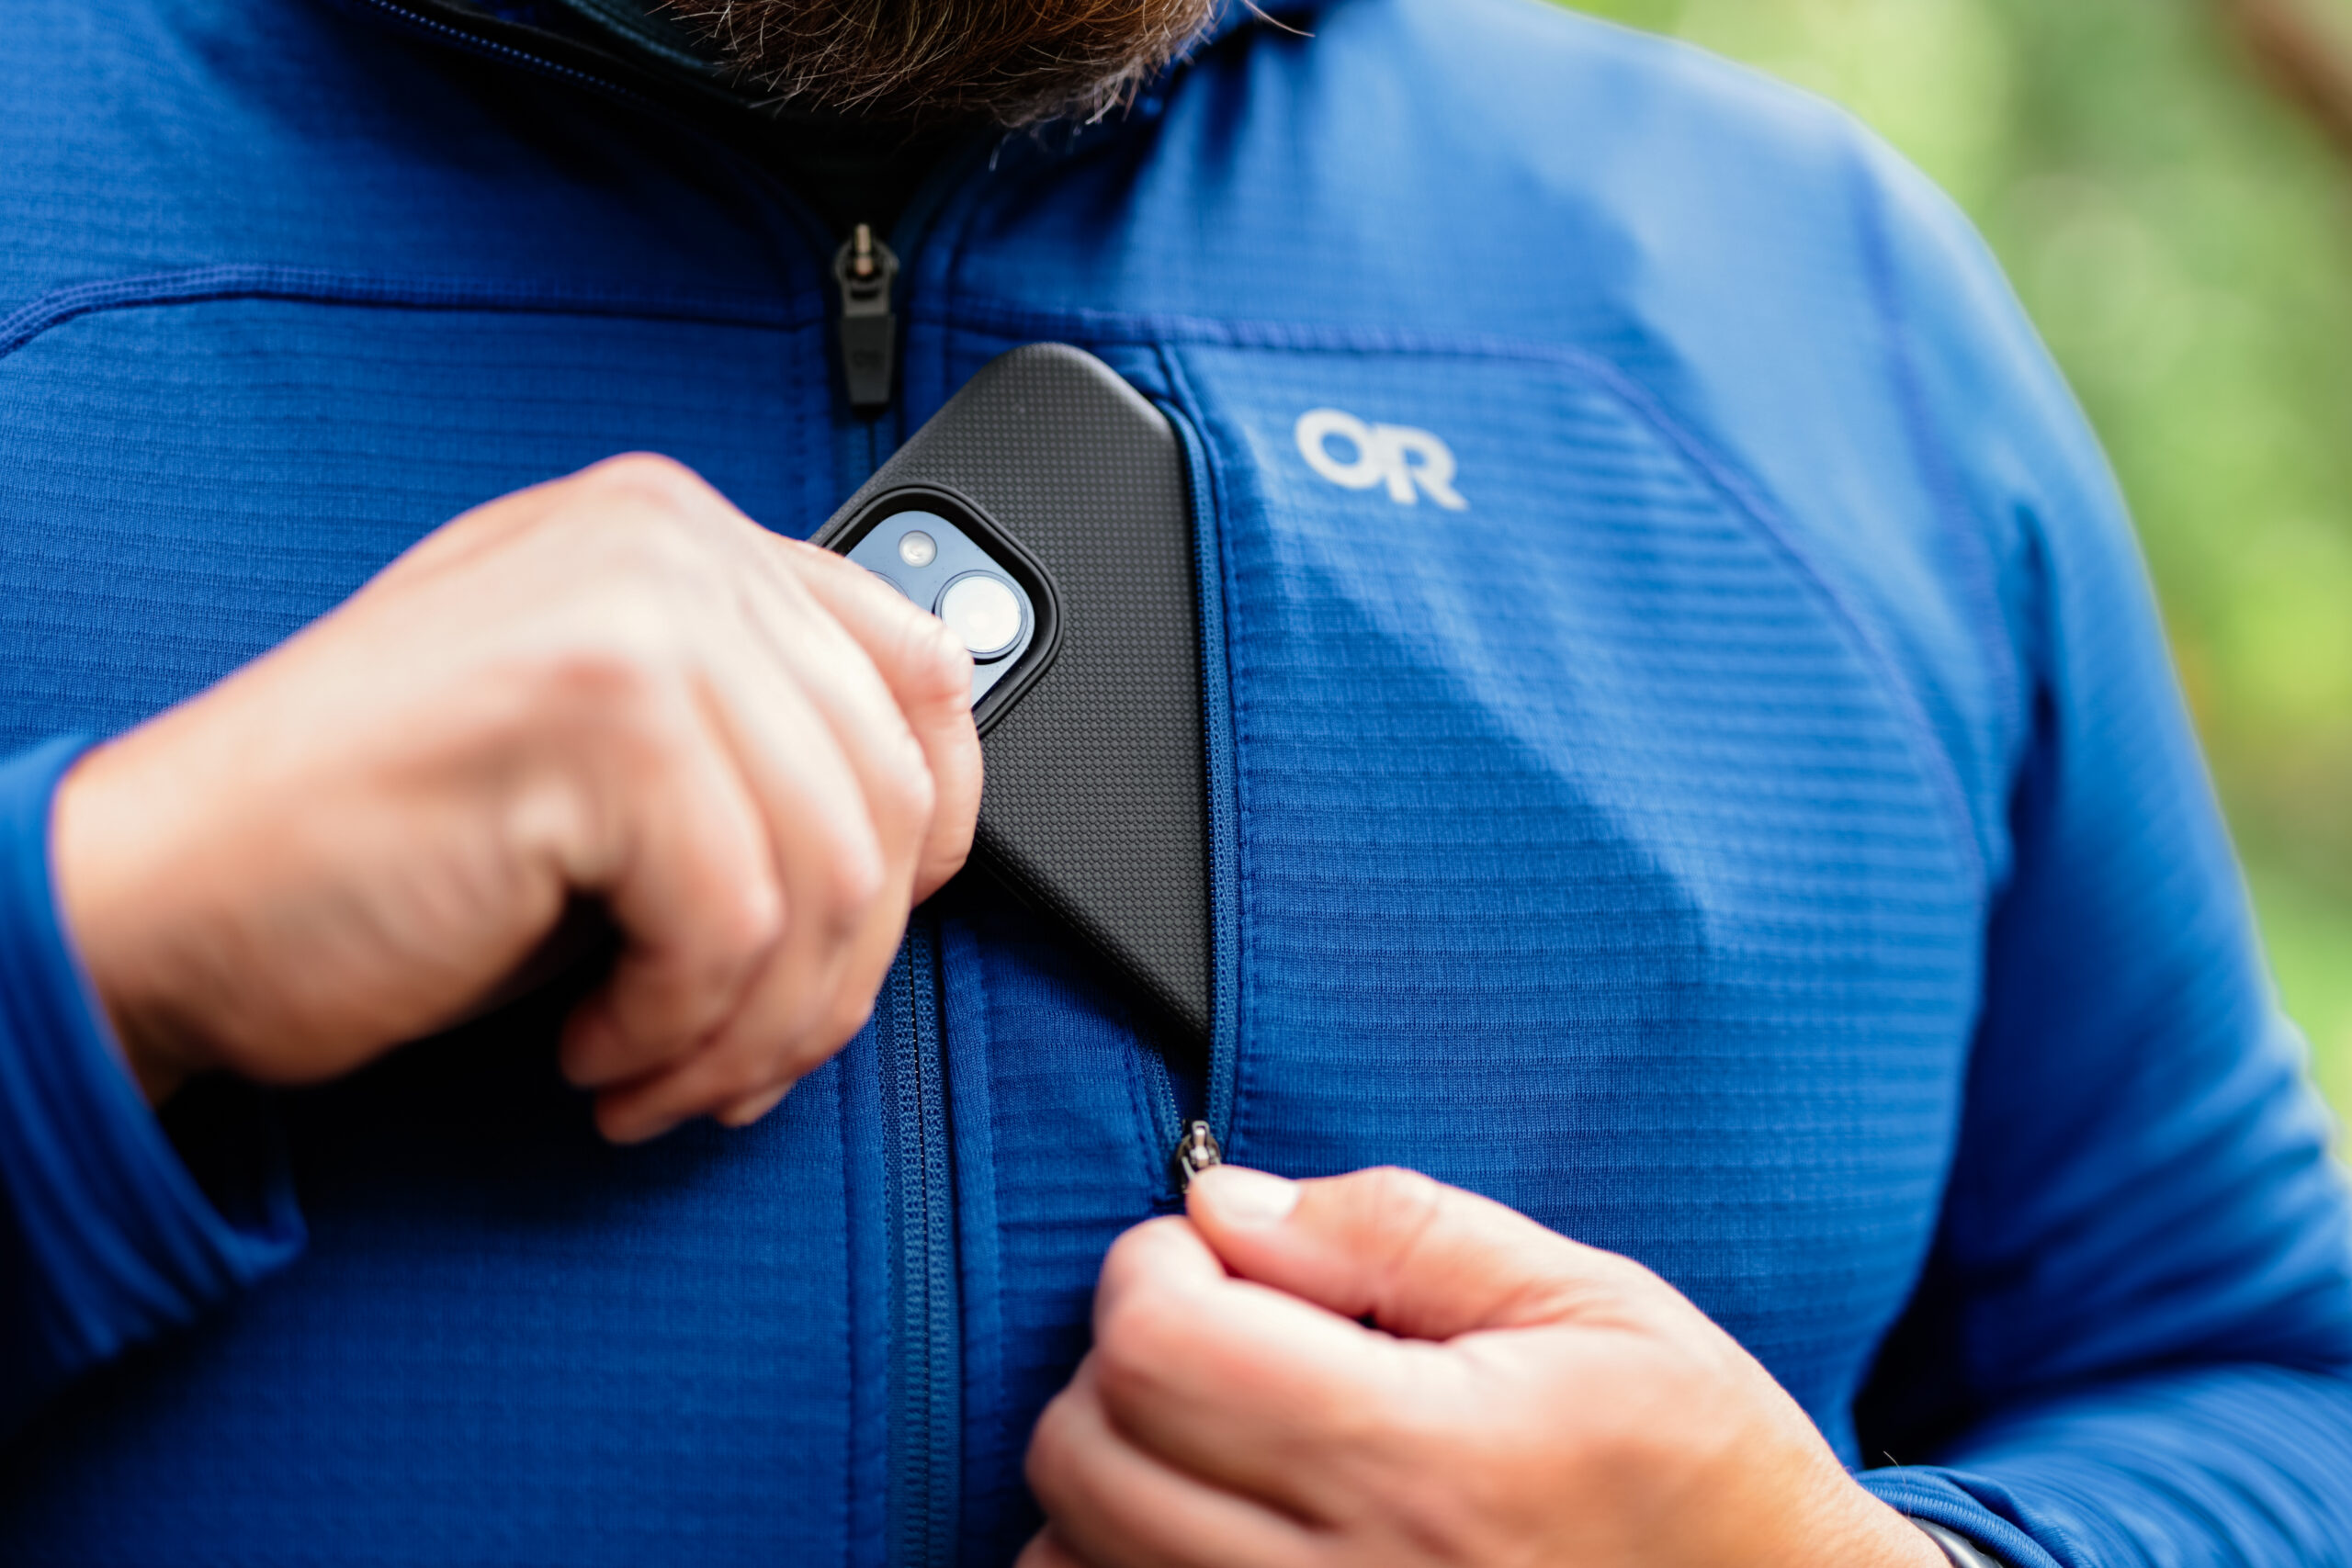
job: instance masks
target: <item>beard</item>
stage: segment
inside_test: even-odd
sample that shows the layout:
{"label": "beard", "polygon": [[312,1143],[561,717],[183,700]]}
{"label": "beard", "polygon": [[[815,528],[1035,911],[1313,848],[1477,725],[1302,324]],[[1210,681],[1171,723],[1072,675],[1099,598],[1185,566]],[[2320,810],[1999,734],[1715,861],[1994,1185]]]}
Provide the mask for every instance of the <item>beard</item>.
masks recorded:
{"label": "beard", "polygon": [[1066,117],[1096,118],[1129,103],[1137,88],[1174,61],[1212,20],[1218,0],[665,0],[662,12],[702,37],[730,80],[778,108],[923,125],[982,119],[1015,128]]}

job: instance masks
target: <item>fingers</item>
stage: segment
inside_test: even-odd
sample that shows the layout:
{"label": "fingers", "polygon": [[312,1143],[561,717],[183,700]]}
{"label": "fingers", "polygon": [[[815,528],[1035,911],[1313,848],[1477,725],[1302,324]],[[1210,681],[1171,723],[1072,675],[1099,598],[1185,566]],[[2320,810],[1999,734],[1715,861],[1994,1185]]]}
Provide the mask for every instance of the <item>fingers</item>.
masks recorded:
{"label": "fingers", "polygon": [[1092,1568],[1073,1553],[1060,1536],[1049,1525],[1031,1539],[1016,1561],[1015,1568]]}
{"label": "fingers", "polygon": [[[1350,1497],[1382,1489],[1382,1477],[1410,1472],[1401,1456],[1434,1434],[1475,1428],[1477,1401],[1492,1394],[1492,1366],[1433,1342],[1484,1330],[1614,1321],[1621,1303],[1644,1302],[1656,1281],[1635,1264],[1573,1244],[1498,1205],[1404,1171],[1379,1171],[1321,1181],[1292,1182],[1238,1168],[1216,1168],[1193,1180],[1189,1221],[1148,1224],[1124,1235],[1105,1261],[1095,1310],[1097,1381],[1111,1420],[1143,1449],[1187,1472],[1312,1520],[1342,1517]],[[1369,1314],[1392,1333],[1367,1330],[1357,1320]]]}
{"label": "fingers", "polygon": [[1409,1171],[1387,1168],[1295,1183],[1246,1168],[1227,1167],[1204,1172],[1190,1188],[1187,1211],[1206,1241],[1233,1273],[1312,1302],[1351,1319],[1368,1316],[1394,1334],[1438,1341],[1476,1330],[1532,1325],[1612,1311],[1630,1296],[1642,1297],[1666,1287],[1631,1260],[1573,1242],[1498,1203]]}
{"label": "fingers", "polygon": [[906,918],[913,865],[928,818],[929,792],[917,749],[882,684],[854,645],[802,602],[798,622],[763,638],[758,654],[734,653],[714,677],[713,718],[759,807],[774,846],[771,869],[782,889],[784,927],[738,1007],[685,1054],[570,1059],[577,1080],[605,1086],[596,1114],[605,1135],[625,1142],[652,1136],[695,1115],[728,1111],[742,1121],[844,1043],[865,1018]]}
{"label": "fingers", "polygon": [[[692,1057],[602,1098],[598,1120],[615,1136],[644,1137],[705,1111],[733,1125],[746,1124],[781,1100],[781,1090],[839,1048],[865,1023],[904,927],[917,868],[933,815],[934,791],[923,754],[887,682],[860,642],[829,615],[796,573],[771,571],[746,584],[747,629],[768,658],[729,671],[719,705],[747,774],[766,803],[788,908],[798,911],[736,1014]],[[821,763],[828,787],[812,789],[805,774]],[[918,656],[930,637],[918,626]]]}
{"label": "fingers", "polygon": [[[1104,1263],[1091,1356],[1040,1424],[1031,1455],[1030,1478],[1054,1525],[1033,1548],[1032,1567],[1317,1559],[1336,1562],[1733,1561],[1742,1530],[1715,1521],[1785,1518],[1811,1530],[1860,1495],[1801,1409],[1738,1345],[1640,1266],[1569,1243],[1487,1201],[1399,1170],[1296,1183],[1231,1167],[1202,1173],[1190,1189],[1191,1217],[1151,1222],[1124,1235]],[[1364,1312],[1430,1337],[1399,1338],[1355,1321]]]}
{"label": "fingers", "polygon": [[[764,534],[730,514],[720,539],[738,550],[729,610],[702,627],[710,725],[722,738],[763,817],[785,911],[782,931],[733,1011],[692,1042],[624,1027],[638,973],[626,964],[607,995],[585,1010],[565,1059],[574,1081],[601,1089],[596,1117],[608,1137],[635,1142],[703,1112],[741,1126],[773,1108],[791,1084],[846,1042],[865,1021],[922,881],[952,872],[968,845],[978,762],[968,714],[969,660],[940,626],[853,566]],[[955,795],[944,840],[932,755],[942,758]]]}
{"label": "fingers", "polygon": [[608,982],[569,1020],[561,1055],[577,1081],[687,1050],[730,1017],[779,939],[786,909],[763,811],[695,705],[655,682],[598,682],[573,695],[588,712],[566,728],[565,751],[595,748],[605,751],[599,789],[527,794],[516,815],[540,819],[516,829],[518,836],[564,846],[553,852],[569,885],[601,893],[629,942]]}
{"label": "fingers", "polygon": [[1442,1419],[1467,1396],[1463,1370],[1436,1347],[1401,1341],[1280,1292],[1228,1276],[1191,1223],[1172,1218],[1138,1226],[1121,1238],[1105,1260],[1095,1309],[1094,1384],[1114,1425],[1138,1447],[1189,1474],[1310,1520],[1327,1520],[1341,1507],[1347,1488],[1377,1471],[1409,1416]]}
{"label": "fingers", "polygon": [[327,1078],[479,1008],[534,953],[574,897],[600,898],[627,939],[612,976],[570,1023],[563,1059],[575,1078],[600,1090],[606,1132],[639,1138],[692,1113],[751,1121],[861,1024],[914,898],[951,872],[969,841],[979,764],[969,721],[969,662],[938,626],[848,566],[763,532],[679,464],[633,455],[492,502],[435,531],[330,615],[247,669],[112,747],[62,794],[62,886],[98,988],[162,1089],[175,1064],[222,1067],[272,1082]]}
{"label": "fingers", "polygon": [[1304,1568],[1317,1556],[1315,1537],[1307,1527],[1260,1504],[1215,1487],[1159,1461],[1129,1440],[1107,1416],[1090,1360],[1040,1417],[1026,1465],[1030,1484],[1054,1522],[1046,1545],[1034,1544],[1023,1561],[1036,1566],[1080,1562],[1092,1568]]}
{"label": "fingers", "polygon": [[917,867],[912,897],[918,901],[927,897],[961,868],[970,850],[982,786],[982,756],[971,716],[971,660],[943,623],[912,604],[865,570],[828,552],[795,545],[792,558],[812,594],[834,615],[874,661],[922,748],[936,795],[929,830]]}
{"label": "fingers", "polygon": [[723,1125],[734,1128],[745,1127],[762,1119],[784,1100],[793,1085],[787,1084],[730,1102],[714,1112],[714,1118]]}

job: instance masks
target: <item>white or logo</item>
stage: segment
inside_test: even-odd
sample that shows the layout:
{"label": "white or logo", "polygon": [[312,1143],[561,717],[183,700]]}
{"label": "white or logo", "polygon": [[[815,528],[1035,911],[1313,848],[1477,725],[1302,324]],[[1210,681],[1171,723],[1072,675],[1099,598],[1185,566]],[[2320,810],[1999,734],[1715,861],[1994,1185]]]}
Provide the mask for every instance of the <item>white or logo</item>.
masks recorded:
{"label": "white or logo", "polygon": [[[1306,463],[1322,478],[1350,490],[1369,490],[1384,484],[1392,502],[1411,506],[1424,494],[1446,511],[1465,511],[1468,502],[1452,487],[1458,465],[1448,446],[1433,434],[1413,427],[1368,423],[1344,412],[1327,408],[1307,411],[1296,423],[1294,438]],[[1353,450],[1344,461],[1331,450],[1334,440]]]}

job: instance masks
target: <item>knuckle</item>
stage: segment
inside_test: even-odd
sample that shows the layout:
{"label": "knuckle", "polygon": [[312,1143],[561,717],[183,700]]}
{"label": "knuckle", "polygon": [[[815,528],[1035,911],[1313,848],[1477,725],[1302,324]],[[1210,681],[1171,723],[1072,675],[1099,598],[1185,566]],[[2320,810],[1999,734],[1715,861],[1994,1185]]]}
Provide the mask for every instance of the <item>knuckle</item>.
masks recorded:
{"label": "knuckle", "polygon": [[918,831],[929,821],[936,807],[938,788],[910,735],[895,764],[884,770],[879,788],[885,798],[879,802],[888,819]]}
{"label": "knuckle", "polygon": [[959,708],[968,705],[973,663],[970,654],[946,625],[936,617],[917,612],[906,617],[907,657],[903,661],[911,703],[925,709]]}
{"label": "knuckle", "polygon": [[876,1004],[873,997],[853,989],[835,1002],[826,1021],[827,1043],[829,1048],[848,1041],[863,1031],[872,1018]]}
{"label": "knuckle", "polygon": [[616,627],[615,634],[593,645],[570,647],[557,651],[540,664],[530,705],[535,715],[616,739],[645,743],[666,739],[662,699],[663,677],[659,664],[627,629]]}
{"label": "knuckle", "polygon": [[1161,1278],[1172,1233],[1198,1236],[1190,1220],[1180,1214],[1169,1214],[1145,1220],[1123,1232],[1108,1249],[1099,1273],[1100,1287],[1104,1292],[1152,1286]]}
{"label": "knuckle", "polygon": [[1076,1460],[1082,1448],[1080,1428],[1083,1421],[1075,1403],[1080,1396],[1074,1389],[1066,1388],[1049,1402],[1035,1426],[1024,1464],[1025,1478],[1049,1513],[1066,1506],[1071,1499],[1071,1484]]}
{"label": "knuckle", "polygon": [[772,1088],[783,1076],[770,1067],[761,1053],[742,1047],[740,1043],[725,1048],[722,1055],[708,1064],[696,1087],[696,1099],[710,1108],[724,1108],[746,1101]]}
{"label": "knuckle", "polygon": [[823,891],[829,933],[837,940],[849,936],[861,926],[867,912],[885,892],[886,874],[879,854],[870,844],[843,844],[831,857],[825,869]]}
{"label": "knuckle", "polygon": [[1106,1301],[1112,1292],[1125,1291],[1144,1281],[1149,1273],[1148,1259],[1151,1244],[1149,1233],[1153,1225],[1161,1222],[1150,1221],[1124,1232],[1108,1249],[1099,1273],[1099,1292]]}
{"label": "knuckle", "polygon": [[713,493],[695,470],[673,458],[653,452],[631,452],[610,457],[583,471],[582,481],[598,496],[623,499],[665,511],[681,513],[696,509]]}
{"label": "knuckle", "polygon": [[763,1055],[746,1053],[741,1060],[732,1065],[727,1075],[728,1083],[721,1098],[731,1104],[763,1098],[783,1082],[788,1081],[790,1075],[785,1065],[770,1061]]}
{"label": "knuckle", "polygon": [[1411,1272],[1427,1239],[1440,1222],[1447,1190],[1431,1178],[1403,1168],[1382,1167],[1360,1174],[1366,1234],[1374,1239],[1379,1269],[1387,1277],[1378,1289],[1385,1296],[1398,1279]]}
{"label": "knuckle", "polygon": [[1158,1292],[1127,1292],[1102,1315],[1096,1325],[1097,1374],[1105,1402],[1115,1406],[1148,1401],[1162,1394],[1171,1354],[1181,1349],[1181,1309]]}
{"label": "knuckle", "polygon": [[714,914],[711,939],[711,962],[714,967],[730,976],[772,949],[782,934],[786,912],[781,891],[768,875],[752,875],[739,881],[725,908]]}
{"label": "knuckle", "polygon": [[778,560],[786,570],[786,576],[796,580],[807,575],[831,575],[844,583],[854,583],[878,590],[877,600],[910,603],[906,598],[874,578],[872,574],[835,551],[781,535],[763,535]]}
{"label": "knuckle", "polygon": [[1433,1218],[1442,1200],[1443,1189],[1433,1179],[1409,1169],[1394,1166],[1375,1168],[1363,1172],[1355,1179],[1362,1183],[1364,1207],[1380,1233],[1408,1236],[1418,1235]]}
{"label": "knuckle", "polygon": [[608,542],[605,567],[616,586],[615,612],[636,619],[627,623],[640,631],[658,632],[658,645],[667,649],[684,645],[688,629],[707,618],[732,613],[735,581],[720,558],[695,530],[665,525],[648,526],[641,513],[619,520],[616,535]]}

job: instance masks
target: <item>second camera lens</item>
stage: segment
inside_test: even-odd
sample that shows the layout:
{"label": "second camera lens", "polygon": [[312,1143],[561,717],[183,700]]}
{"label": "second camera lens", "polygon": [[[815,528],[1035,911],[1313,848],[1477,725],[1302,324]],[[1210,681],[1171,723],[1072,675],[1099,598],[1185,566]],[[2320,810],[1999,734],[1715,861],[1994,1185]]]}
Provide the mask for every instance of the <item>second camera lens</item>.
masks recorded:
{"label": "second camera lens", "polygon": [[940,596],[936,612],[976,660],[984,661],[1003,656],[1017,643],[1023,628],[1023,609],[1010,582],[991,573],[971,572],[953,580]]}

